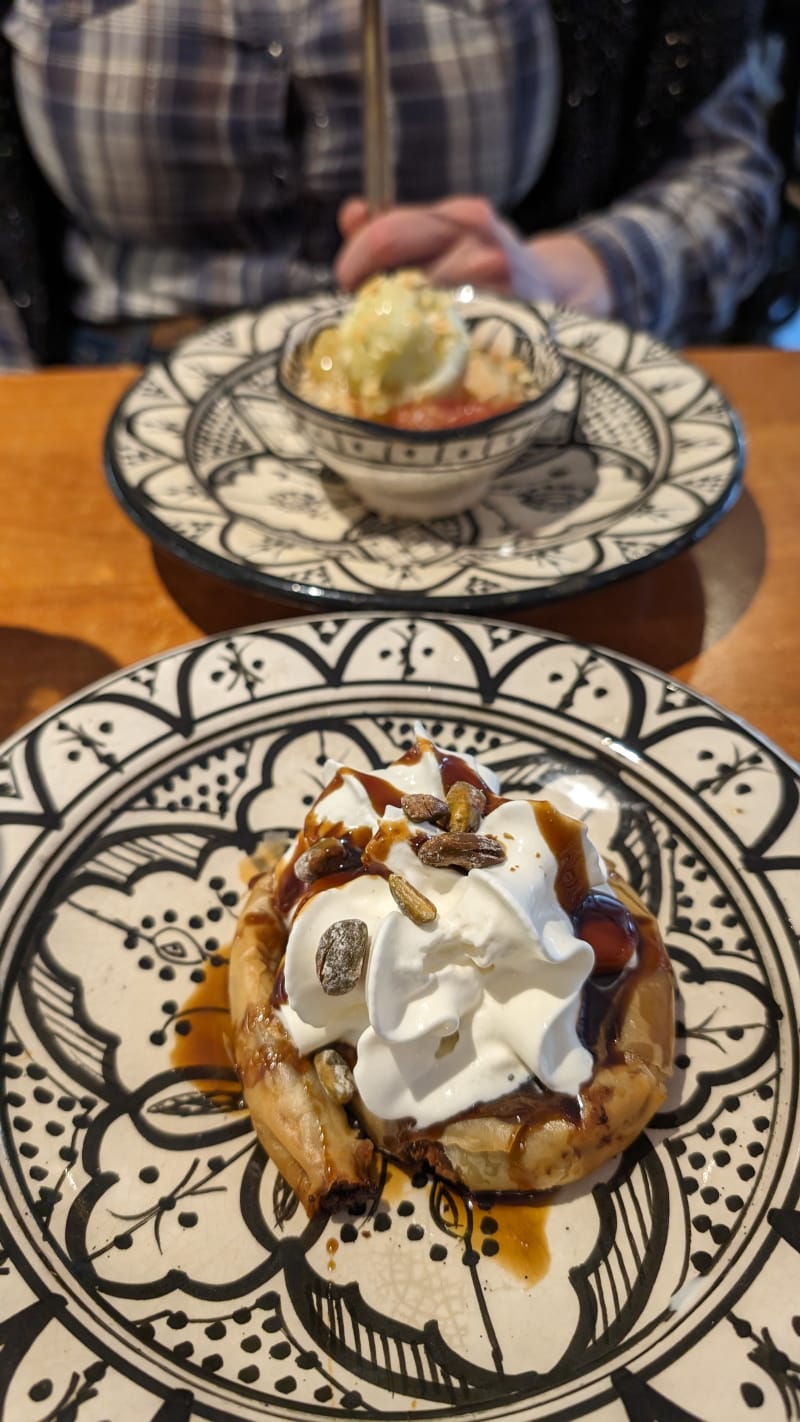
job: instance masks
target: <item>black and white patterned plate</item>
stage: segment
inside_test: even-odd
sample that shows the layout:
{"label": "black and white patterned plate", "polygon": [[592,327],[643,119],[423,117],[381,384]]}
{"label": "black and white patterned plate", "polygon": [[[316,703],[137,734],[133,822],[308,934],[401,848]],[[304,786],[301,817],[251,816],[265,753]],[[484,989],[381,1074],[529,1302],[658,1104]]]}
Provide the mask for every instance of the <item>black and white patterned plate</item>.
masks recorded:
{"label": "black and white patterned plate", "polygon": [[[0,750],[2,1153],[0,1160],[0,1414],[16,1422],[349,1417],[535,1419],[734,1421],[751,1416],[797,1417],[800,1407],[798,1019],[800,996],[800,821],[798,769],[748,727],[655,672],[613,655],[510,625],[386,614],[294,622],[225,634],[118,674],[52,711]],[[637,1144],[597,1175],[539,1205],[484,1209],[428,1176],[388,1175],[378,1204],[309,1222],[256,1143],[232,1071],[209,1047],[222,1016],[205,995],[233,931],[244,859],[263,835],[291,831],[316,792],[326,756],[374,766],[399,754],[420,715],[439,742],[477,755],[496,770],[509,794],[545,794],[582,817],[660,917],[680,988],[676,1071],[667,1104]]]}
{"label": "black and white patterned plate", "polygon": [[106,465],[112,489],[134,521],[159,543],[198,567],[256,591],[316,604],[427,611],[482,611],[534,604],[593,587],[666,559],[705,533],[738,496],[744,452],[736,419],[719,391],[701,372],[652,338],[622,326],[562,311],[551,312],[554,330],[571,369],[547,429],[511,469],[498,476],[484,502],[470,513],[422,523],[389,521],[367,511],[336,475],[320,466],[275,391],[276,358],[286,329],[310,312],[330,306],[333,297],[321,295],[222,320],[181,345],[164,363],[149,367],[123,399],[112,420],[106,442]]}

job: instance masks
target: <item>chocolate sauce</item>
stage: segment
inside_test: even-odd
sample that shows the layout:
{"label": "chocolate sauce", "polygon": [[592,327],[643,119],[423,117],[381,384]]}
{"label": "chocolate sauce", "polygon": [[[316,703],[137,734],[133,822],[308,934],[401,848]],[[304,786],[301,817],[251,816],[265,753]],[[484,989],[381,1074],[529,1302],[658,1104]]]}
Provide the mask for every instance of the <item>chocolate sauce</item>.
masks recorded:
{"label": "chocolate sauce", "polygon": [[[299,835],[290,860],[276,876],[275,895],[277,910],[286,918],[303,902],[322,890],[347,883],[366,872],[361,859],[364,849],[370,838],[370,830],[364,826],[347,831],[340,823],[336,825],[326,822],[316,828],[312,839],[303,832]],[[346,851],[347,866],[322,876],[310,883],[298,878],[295,872],[295,865],[302,854],[318,840],[331,837],[338,839]]]}
{"label": "chocolate sauce", "polygon": [[561,906],[570,917],[575,933],[591,945],[595,953],[595,974],[616,974],[625,968],[634,958],[640,943],[640,932],[635,916],[615,892],[590,886],[586,867],[582,823],[561,814],[550,802],[534,801],[533,807],[538,827],[556,861],[555,893]]}
{"label": "chocolate sauce", "polygon": [[287,919],[293,910],[316,893],[335,887],[341,883],[346,883],[365,871],[360,866],[354,869],[340,870],[321,876],[311,884],[307,884],[297,878],[291,865],[281,876],[276,886],[276,900],[278,911]]}
{"label": "chocolate sauce", "polygon": [[307,887],[297,877],[294,871],[294,864],[302,851],[307,846],[303,841],[303,837],[299,835],[292,862],[284,866],[275,879],[275,901],[277,910],[286,919],[295,905],[299,900]]}
{"label": "chocolate sauce", "polygon": [[363,864],[368,873],[376,873],[387,879],[391,871],[388,863],[388,857],[392,849],[401,842],[409,843],[412,849],[417,849],[427,838],[426,834],[412,825],[405,819],[398,819],[380,825],[366,847],[363,856]]}
{"label": "chocolate sauce", "polygon": [[[656,922],[639,901],[625,882],[614,870],[609,872],[609,882],[627,909],[635,923],[638,937],[638,949],[635,962],[619,975],[616,988],[612,994],[608,1010],[602,1022],[594,1048],[595,1059],[613,1064],[621,1062],[624,1056],[617,1044],[621,1027],[628,1013],[632,996],[644,980],[657,978],[661,974],[671,974],[670,962]],[[658,1029],[661,1024],[654,1024],[653,1034],[656,1039],[662,1035]],[[590,980],[594,985],[603,980],[598,977]]]}
{"label": "chocolate sauce", "polygon": [[[316,818],[320,811],[324,811],[324,803],[328,793],[341,787],[345,782],[345,772],[339,768],[329,783],[324,794],[308,814],[302,833],[298,835],[291,858],[276,877],[276,903],[280,912],[287,917],[302,903],[318,892],[347,883],[368,871],[361,862],[363,852],[372,837],[372,829],[367,826],[345,827],[342,823]],[[293,869],[297,861],[316,841],[328,837],[338,838],[351,853],[352,865],[336,873],[323,876],[309,884],[299,880]],[[347,770],[347,776],[358,781],[366,792],[377,817],[382,818],[389,806],[400,809],[402,792],[380,777],[369,773]]]}
{"label": "chocolate sauce", "polygon": [[582,996],[580,1013],[577,1026],[580,1040],[596,1059],[605,1055],[598,1044],[606,1038],[615,1036],[614,1023],[620,1014],[614,1012],[616,997],[621,981],[621,975],[593,975],[585,983]]}

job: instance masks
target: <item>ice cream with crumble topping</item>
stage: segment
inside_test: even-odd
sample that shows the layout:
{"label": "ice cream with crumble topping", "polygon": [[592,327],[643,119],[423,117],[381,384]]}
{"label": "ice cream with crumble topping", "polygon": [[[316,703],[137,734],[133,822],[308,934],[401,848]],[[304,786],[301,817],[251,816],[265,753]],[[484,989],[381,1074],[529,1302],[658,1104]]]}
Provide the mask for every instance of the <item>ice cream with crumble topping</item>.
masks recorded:
{"label": "ice cream with crumble topping", "polygon": [[418,271],[407,269],[371,278],[363,285],[338,322],[320,332],[306,356],[299,394],[320,408],[399,428],[422,430],[468,425],[514,407],[536,395],[531,367],[517,356],[473,347],[461,305],[452,292],[432,287]]}
{"label": "ice cream with crumble topping", "polygon": [[470,757],[442,751],[419,726],[414,746],[388,767],[369,773],[331,762],[324,769],[325,786],[275,872],[275,895],[289,927],[279,1014],[297,1049],[308,1056],[333,1043],[351,1055],[356,1089],[367,1110],[388,1121],[407,1120],[424,1129],[527,1085],[575,1097],[592,1074],[593,1059],[579,1031],[583,988],[595,968],[595,949],[581,936],[575,903],[615,897],[605,865],[582,824],[561,815],[546,801],[503,798],[494,774]]}

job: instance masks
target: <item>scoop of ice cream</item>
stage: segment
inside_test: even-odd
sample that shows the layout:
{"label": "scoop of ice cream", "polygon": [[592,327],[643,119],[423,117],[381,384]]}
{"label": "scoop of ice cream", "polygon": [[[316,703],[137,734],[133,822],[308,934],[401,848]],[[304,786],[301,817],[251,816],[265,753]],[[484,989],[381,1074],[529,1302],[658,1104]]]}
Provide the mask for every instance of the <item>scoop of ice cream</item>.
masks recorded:
{"label": "scoop of ice cream", "polygon": [[419,272],[406,270],[370,279],[361,289],[339,325],[339,359],[351,393],[367,416],[381,416],[392,407],[446,393],[459,383],[469,355],[469,334],[449,293],[430,287]]}
{"label": "scoop of ice cream", "polygon": [[[583,987],[594,966],[593,949],[576,932],[557,892],[561,865],[547,830],[557,812],[542,802],[501,799],[492,773],[443,752],[422,735],[409,756],[372,775],[330,763],[325,772],[327,785],[310,812],[302,835],[278,869],[278,889],[285,894],[302,848],[324,835],[360,848],[358,863],[309,885],[295,883],[285,964],[286,1003],[280,1011],[298,1050],[308,1054],[331,1042],[347,1042],[356,1048],[355,1083],[367,1109],[388,1120],[410,1118],[422,1129],[531,1082],[575,1097],[592,1073],[592,1058],[577,1032]],[[418,853],[421,842],[448,831],[445,825],[408,818],[406,795],[444,798],[455,773],[474,781],[480,773],[488,794],[479,833],[505,850],[498,862],[462,869],[423,862]],[[318,975],[318,946],[332,926],[352,919],[366,925],[368,948],[365,965],[348,989],[332,996]],[[570,859],[570,873],[580,875],[586,892],[600,888],[614,895],[601,858],[580,824],[557,816],[582,860]],[[389,873],[422,894],[436,912],[421,923],[399,905],[389,882]]]}

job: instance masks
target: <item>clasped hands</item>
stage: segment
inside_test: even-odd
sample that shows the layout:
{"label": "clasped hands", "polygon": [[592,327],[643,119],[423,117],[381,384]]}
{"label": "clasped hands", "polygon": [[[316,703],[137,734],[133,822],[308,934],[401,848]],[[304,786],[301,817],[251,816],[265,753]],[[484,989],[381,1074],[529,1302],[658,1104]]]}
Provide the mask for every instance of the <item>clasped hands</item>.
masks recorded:
{"label": "clasped hands", "polygon": [[400,267],[419,267],[434,284],[450,286],[466,283],[533,301],[552,301],[598,316],[612,315],[612,293],[604,263],[585,240],[569,232],[544,233],[525,240],[483,198],[460,195],[430,205],[402,205],[370,217],[363,199],[351,199],[343,205],[338,218],[343,241],[335,266],[336,279],[343,290],[352,291],[371,275]]}

